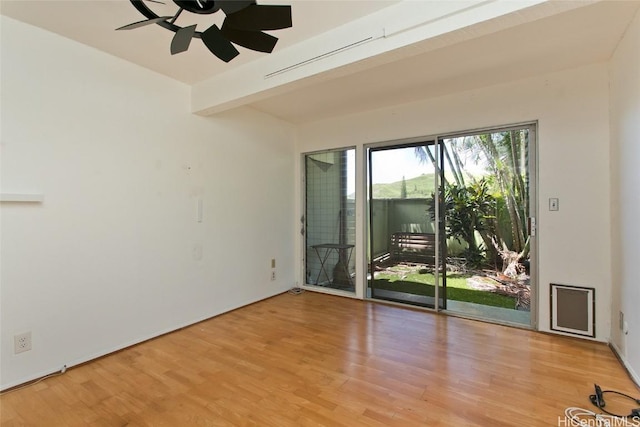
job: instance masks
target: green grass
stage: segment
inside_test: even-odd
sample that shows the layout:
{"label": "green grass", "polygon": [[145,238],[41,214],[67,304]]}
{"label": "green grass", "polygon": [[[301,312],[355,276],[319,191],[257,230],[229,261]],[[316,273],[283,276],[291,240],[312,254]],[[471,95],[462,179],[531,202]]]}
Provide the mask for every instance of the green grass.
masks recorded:
{"label": "green grass", "polygon": [[[376,278],[372,286],[376,289],[381,289],[408,293],[417,295],[434,296],[435,288],[434,289],[435,278],[433,274],[429,273],[418,273],[416,272],[404,274],[396,272],[381,272],[376,274]],[[466,280],[470,275],[450,274],[447,275],[447,298],[452,300],[468,302],[490,306],[514,309],[517,301],[513,298],[486,291],[474,289],[467,285]]]}

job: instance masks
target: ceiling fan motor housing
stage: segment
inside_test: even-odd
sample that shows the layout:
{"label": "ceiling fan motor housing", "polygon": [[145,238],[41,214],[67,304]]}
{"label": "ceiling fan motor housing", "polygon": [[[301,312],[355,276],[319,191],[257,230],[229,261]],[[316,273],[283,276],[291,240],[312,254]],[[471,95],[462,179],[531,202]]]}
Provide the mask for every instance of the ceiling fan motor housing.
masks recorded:
{"label": "ceiling fan motor housing", "polygon": [[210,14],[214,13],[220,9],[217,1],[211,0],[173,0],[175,4],[184,9],[190,12],[198,14]]}

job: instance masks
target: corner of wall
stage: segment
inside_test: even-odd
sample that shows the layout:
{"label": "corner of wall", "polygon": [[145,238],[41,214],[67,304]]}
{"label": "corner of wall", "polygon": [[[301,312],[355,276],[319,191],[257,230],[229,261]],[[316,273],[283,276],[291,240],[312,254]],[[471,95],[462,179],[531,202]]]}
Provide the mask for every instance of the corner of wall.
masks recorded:
{"label": "corner of wall", "polygon": [[640,199],[629,195],[636,194],[640,184],[640,176],[637,171],[637,160],[640,156],[640,145],[636,139],[640,131],[640,47],[640,9],[636,14],[619,43],[609,63],[609,85],[610,127],[611,143],[610,147],[611,163],[611,256],[612,262],[611,345],[619,354],[621,359],[635,380],[639,383],[640,361],[640,314],[636,308],[640,302],[640,290],[637,285],[637,261],[640,257],[640,227],[637,222],[640,212]]}

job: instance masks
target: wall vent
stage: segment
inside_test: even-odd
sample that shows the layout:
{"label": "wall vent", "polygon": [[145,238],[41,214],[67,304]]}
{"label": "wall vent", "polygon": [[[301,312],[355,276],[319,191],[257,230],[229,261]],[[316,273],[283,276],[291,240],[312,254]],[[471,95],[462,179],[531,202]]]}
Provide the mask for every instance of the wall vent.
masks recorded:
{"label": "wall vent", "polygon": [[551,330],[591,337],[595,338],[595,288],[590,288],[556,284],[550,284],[550,295],[551,307],[550,316]]}
{"label": "wall vent", "polygon": [[285,73],[292,70],[303,66],[323,59],[341,52],[371,41],[379,37],[370,36],[352,43],[346,45],[313,57],[294,64],[269,73],[264,76],[265,80],[266,79]]}

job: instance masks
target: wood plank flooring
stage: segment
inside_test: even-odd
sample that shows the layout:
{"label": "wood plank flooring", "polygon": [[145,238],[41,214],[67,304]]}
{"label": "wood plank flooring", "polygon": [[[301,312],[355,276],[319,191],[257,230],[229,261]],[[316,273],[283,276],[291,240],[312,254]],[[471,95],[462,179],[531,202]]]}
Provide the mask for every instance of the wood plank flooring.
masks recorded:
{"label": "wood plank flooring", "polygon": [[607,345],[500,326],[392,306],[306,292],[301,295],[283,294],[71,369],[66,374],[0,396],[1,426],[318,426],[557,426],[567,406],[591,407],[588,398],[594,383],[638,396],[640,394]]}

